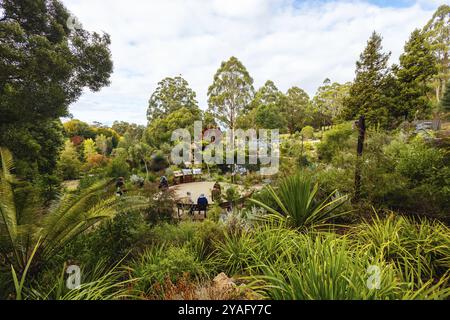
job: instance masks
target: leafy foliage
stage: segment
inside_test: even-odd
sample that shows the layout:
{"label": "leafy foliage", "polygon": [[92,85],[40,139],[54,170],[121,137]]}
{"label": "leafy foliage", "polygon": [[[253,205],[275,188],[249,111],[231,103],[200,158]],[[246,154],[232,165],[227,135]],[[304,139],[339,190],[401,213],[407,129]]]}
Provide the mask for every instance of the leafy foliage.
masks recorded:
{"label": "leafy foliage", "polygon": [[156,246],[148,249],[142,253],[139,258],[134,261],[130,266],[132,273],[139,281],[133,289],[144,295],[150,295],[158,283],[163,283],[167,278],[174,282],[182,278],[185,273],[192,277],[200,277],[205,275],[205,270],[201,263],[189,248],[185,247],[174,247]]}
{"label": "leafy foliage", "polygon": [[[66,27],[69,13],[60,1],[39,0],[35,1],[15,1],[5,0],[0,3],[0,80],[0,112],[2,116],[0,120],[0,145],[13,151],[19,162],[30,160],[37,163],[39,171],[32,173],[33,177],[38,173],[52,173],[55,167],[56,155],[63,139],[56,138],[61,132],[61,128],[57,133],[55,125],[60,117],[68,115],[68,106],[79,98],[84,88],[96,91],[109,84],[109,77],[112,71],[111,55],[109,50],[110,38],[105,34],[90,33],[81,28],[75,32]],[[20,176],[27,176],[27,172],[19,171]]]}
{"label": "leafy foliage", "polygon": [[147,116],[149,123],[159,118],[162,118],[172,113],[184,108],[192,112],[196,112],[198,109],[198,104],[196,100],[196,94],[189,86],[188,82],[180,76],[172,78],[168,77],[158,83],[158,87],[149,100],[149,108],[148,106]]}
{"label": "leafy foliage", "polygon": [[450,26],[450,6],[444,4],[438,8],[431,19],[425,26],[423,30],[427,37],[428,41],[431,45],[434,54],[437,60],[437,72],[434,76],[433,86],[435,87],[436,97],[437,102],[439,102],[443,95],[446,84],[449,80],[450,76],[450,62],[449,58],[450,46],[450,34],[449,30]]}
{"label": "leafy foliage", "polygon": [[8,150],[0,148],[1,161],[0,182],[0,212],[2,219],[0,225],[0,252],[5,260],[21,273],[25,268],[37,243],[39,244],[31,266],[31,270],[39,264],[49,261],[76,237],[104,219],[112,218],[117,212],[128,206],[128,209],[143,207],[147,206],[145,199],[137,198],[118,198],[109,194],[104,191],[109,182],[105,181],[95,183],[78,194],[65,194],[48,209],[43,209],[30,197],[29,202],[17,205],[15,201],[14,183],[15,179],[11,172],[13,163],[12,156]]}
{"label": "leafy foliage", "polygon": [[193,132],[194,122],[200,120],[201,120],[201,111],[198,109],[188,109],[184,107],[175,111],[162,118],[155,119],[149,126],[145,132],[144,137],[145,141],[147,144],[156,148],[160,148],[163,144],[167,143],[171,143],[172,132],[178,129],[183,128],[190,130],[190,132]]}
{"label": "leafy foliage", "polygon": [[340,151],[345,150],[348,146],[351,137],[353,133],[351,126],[347,124],[342,124],[324,133],[322,140],[317,149],[319,158],[326,162],[330,162],[334,156],[336,156]]}
{"label": "leafy foliage", "polygon": [[208,100],[209,110],[216,118],[219,122],[230,128],[235,128],[236,120],[238,116],[248,105],[251,101],[254,91],[253,84],[253,80],[244,66],[237,58],[232,57],[227,61],[222,63],[215,75],[213,84],[208,88]]}
{"label": "leafy foliage", "polygon": [[441,102],[441,104],[443,108],[445,111],[449,111],[450,109],[450,80],[447,84],[445,93],[443,98]]}
{"label": "leafy foliage", "polygon": [[344,109],[344,102],[348,97],[350,88],[352,84],[350,83],[340,84],[336,82],[332,83],[329,79],[326,79],[321,87],[319,87],[315,96],[312,102],[314,107],[313,122],[321,126],[325,126],[333,124],[340,120],[341,120]]}
{"label": "leafy foliage", "polygon": [[125,276],[125,272],[119,269],[118,263],[112,267],[103,260],[99,259],[93,268],[88,270],[84,269],[81,270],[82,277],[80,287],[75,290],[71,290],[67,289],[64,277],[66,266],[65,264],[60,275],[55,282],[52,278],[52,282],[40,284],[41,283],[33,284],[27,291],[27,299],[34,300],[116,300],[131,299],[136,297],[131,295],[128,288],[132,283],[136,282],[136,279],[123,280]]}
{"label": "leafy foliage", "polygon": [[70,140],[66,140],[65,147],[60,156],[58,164],[58,170],[63,180],[73,180],[78,178],[80,173],[81,166],[82,166],[81,162],[78,158],[78,154],[73,144]]}

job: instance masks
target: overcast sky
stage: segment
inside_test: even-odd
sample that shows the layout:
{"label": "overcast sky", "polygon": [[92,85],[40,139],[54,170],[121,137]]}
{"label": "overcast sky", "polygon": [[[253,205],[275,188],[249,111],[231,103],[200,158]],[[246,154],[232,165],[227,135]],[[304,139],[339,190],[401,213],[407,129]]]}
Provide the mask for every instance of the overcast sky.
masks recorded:
{"label": "overcast sky", "polygon": [[114,72],[111,78],[111,86],[96,93],[87,92],[69,108],[74,117],[89,122],[97,121],[107,124],[120,120],[145,124],[148,99],[160,80],[169,76],[182,75],[195,91],[201,108],[207,109],[207,90],[220,63],[233,55],[242,61],[254,79],[256,89],[270,79],[283,91],[294,85],[304,89],[312,96],[325,78],[340,82],[351,81],[354,77],[355,63],[373,29],[382,34],[384,49],[392,52],[392,62],[396,62],[410,33],[427,22],[440,4],[449,3],[449,0],[383,0],[351,1],[325,0],[319,1],[267,0],[63,0],[68,9],[79,19],[86,30],[110,33],[112,40],[111,48],[114,64]]}

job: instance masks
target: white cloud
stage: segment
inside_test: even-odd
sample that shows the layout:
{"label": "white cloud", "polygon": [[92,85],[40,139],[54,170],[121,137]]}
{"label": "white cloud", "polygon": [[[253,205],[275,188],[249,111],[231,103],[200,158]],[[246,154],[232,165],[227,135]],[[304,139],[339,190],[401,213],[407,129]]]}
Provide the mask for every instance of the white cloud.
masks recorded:
{"label": "white cloud", "polygon": [[115,68],[111,86],[98,93],[87,92],[70,109],[74,116],[83,120],[110,123],[115,120],[125,120],[144,124],[148,99],[160,80],[167,76],[182,75],[196,92],[202,108],[206,108],[206,93],[214,74],[221,62],[234,55],[242,61],[254,79],[256,88],[270,78],[284,91],[294,85],[302,87],[312,95],[325,78],[341,82],[353,80],[355,63],[373,29],[384,36],[384,48],[393,53],[393,63],[397,60],[407,39],[414,28],[423,26],[430,17],[438,4],[430,6],[430,1],[419,0],[413,5],[403,8],[380,7],[361,1],[296,2],[291,0],[139,0],[62,0],[79,19],[87,30],[108,32],[112,38],[112,51]]}

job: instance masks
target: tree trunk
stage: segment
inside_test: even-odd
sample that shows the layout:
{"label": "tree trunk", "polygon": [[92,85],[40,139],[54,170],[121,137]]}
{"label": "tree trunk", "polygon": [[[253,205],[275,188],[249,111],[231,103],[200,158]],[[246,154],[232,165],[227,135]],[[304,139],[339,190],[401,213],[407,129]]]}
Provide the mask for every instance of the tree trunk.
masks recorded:
{"label": "tree trunk", "polygon": [[146,171],[146,179],[148,182],[149,176],[149,172],[147,163],[144,159],[144,163]]}
{"label": "tree trunk", "polygon": [[302,140],[301,150],[301,154],[303,157],[304,147],[304,136],[302,133],[301,138],[302,138],[301,142]]}
{"label": "tree trunk", "polygon": [[357,126],[358,130],[357,156],[355,172],[355,190],[354,201],[357,202],[360,200],[361,192],[361,164],[364,146],[366,127],[365,121],[365,117],[364,116],[360,116]]}
{"label": "tree trunk", "polygon": [[441,83],[439,79],[438,82],[436,89],[436,98],[438,104],[440,101],[440,91]]}

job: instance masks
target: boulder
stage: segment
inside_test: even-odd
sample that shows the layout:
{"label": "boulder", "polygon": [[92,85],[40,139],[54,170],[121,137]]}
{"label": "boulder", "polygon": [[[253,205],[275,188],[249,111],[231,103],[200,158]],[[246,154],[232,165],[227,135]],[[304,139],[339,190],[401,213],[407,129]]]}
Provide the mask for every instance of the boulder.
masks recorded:
{"label": "boulder", "polygon": [[218,289],[225,290],[230,289],[236,287],[236,284],[234,280],[235,279],[229,278],[225,273],[221,273],[218,275],[213,279],[214,287]]}

